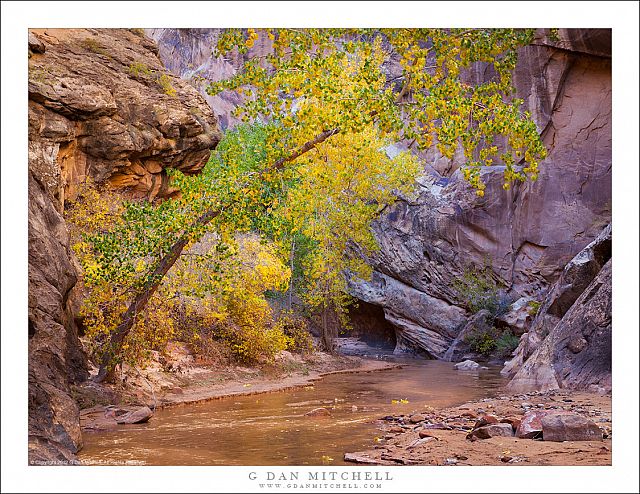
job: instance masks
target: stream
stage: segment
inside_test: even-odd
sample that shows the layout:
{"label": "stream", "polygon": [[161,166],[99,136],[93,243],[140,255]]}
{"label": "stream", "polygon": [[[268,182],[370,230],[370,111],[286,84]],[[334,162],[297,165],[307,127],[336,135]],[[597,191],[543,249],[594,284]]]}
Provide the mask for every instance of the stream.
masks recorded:
{"label": "stream", "polygon": [[[385,415],[418,411],[426,406],[439,407],[453,406],[468,401],[497,395],[504,383],[497,367],[478,372],[463,372],[455,370],[452,363],[432,360],[396,360],[404,367],[377,372],[329,375],[311,386],[293,390],[246,396],[236,396],[195,404],[159,409],[149,423],[125,426],[114,432],[84,433],[84,446],[77,458],[85,464],[182,465],[345,465],[343,453],[370,448],[381,433],[377,421]],[[331,408],[331,417],[311,417],[304,414],[317,407]]]}

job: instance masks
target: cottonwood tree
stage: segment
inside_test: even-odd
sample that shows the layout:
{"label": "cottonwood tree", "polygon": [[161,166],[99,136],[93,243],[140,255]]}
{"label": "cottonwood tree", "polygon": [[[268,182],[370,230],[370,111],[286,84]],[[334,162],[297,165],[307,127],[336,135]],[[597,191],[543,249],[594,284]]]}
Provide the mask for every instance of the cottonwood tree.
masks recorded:
{"label": "cottonwood tree", "polygon": [[[375,191],[373,179],[385,193],[397,185],[394,177],[385,183],[388,174],[380,172],[380,165],[390,173],[395,169],[380,153],[356,180],[368,184],[369,192],[361,196],[344,186],[340,189],[354,194],[326,194],[328,184],[319,178],[322,173],[337,180],[340,166],[364,149],[376,154],[375,143],[403,140],[422,150],[434,145],[450,159],[459,148],[467,161],[461,166],[464,177],[481,197],[485,193],[480,171],[483,166],[504,165],[504,187],[537,176],[539,163],[547,154],[529,114],[521,111],[522,101],[513,97],[511,74],[515,66],[518,48],[532,41],[533,30],[499,29],[280,29],[258,30],[225,30],[218,43],[218,53],[223,56],[235,50],[245,54],[260,35],[272,40],[272,53],[248,59],[241,71],[229,79],[210,84],[209,92],[236,91],[245,97],[237,113],[245,121],[265,122],[267,134],[259,150],[247,141],[247,146],[262,159],[245,161],[232,157],[211,173],[189,179],[176,175],[176,185],[182,189],[182,197],[156,206],[142,204],[129,220],[144,217],[145,228],[130,231],[127,238],[146,235],[130,249],[117,254],[102,253],[101,267],[111,264],[131,265],[130,257],[145,258],[145,268],[129,290],[130,302],[104,347],[100,374],[103,378],[139,315],[185,249],[208,231],[232,230],[247,223],[247,217],[267,211],[275,204],[264,203],[265,191],[277,189],[279,183],[297,180],[309,202],[307,209],[297,213],[292,209],[291,220],[305,222],[314,216],[316,228],[336,232],[350,227],[333,218],[333,208],[358,211],[369,203],[381,207],[393,199],[387,195],[366,200],[367,194]],[[488,80],[473,84],[463,74],[477,65],[490,66],[494,75]],[[382,67],[392,58],[402,66],[402,77],[389,82]],[[342,238],[322,246],[322,260],[331,259],[345,245]],[[106,235],[104,240],[94,239],[99,251],[124,239]],[[337,265],[317,269],[328,273],[341,267]],[[369,219],[371,209],[361,215]],[[303,192],[292,192],[290,199]],[[325,295],[332,292],[325,284]]]}

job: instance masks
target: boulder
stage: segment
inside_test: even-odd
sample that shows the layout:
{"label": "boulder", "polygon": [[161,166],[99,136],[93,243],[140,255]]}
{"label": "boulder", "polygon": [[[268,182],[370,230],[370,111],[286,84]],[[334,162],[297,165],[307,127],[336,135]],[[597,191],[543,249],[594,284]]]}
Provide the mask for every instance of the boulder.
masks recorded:
{"label": "boulder", "polygon": [[517,438],[532,439],[536,439],[542,437],[543,428],[542,421],[546,416],[551,414],[558,416],[571,415],[572,412],[561,410],[529,410],[524,414],[516,428],[515,434]]}
{"label": "boulder", "polygon": [[565,441],[580,441],[603,440],[603,435],[602,430],[593,422],[586,418],[576,414],[558,414],[550,413],[543,417],[541,421],[543,440],[560,442]]}
{"label": "boulder", "polygon": [[479,428],[475,429],[467,435],[467,439],[488,439],[492,437],[511,437],[514,435],[513,430],[510,424],[502,423],[496,423],[483,426]]}
{"label": "boulder", "polygon": [[520,336],[526,332],[533,319],[531,304],[534,300],[530,297],[521,297],[513,303],[505,314],[498,315],[495,320],[496,326],[505,329],[511,330],[514,335]]}
{"label": "boulder", "polygon": [[482,366],[476,362],[471,360],[465,360],[465,361],[455,364],[454,366],[456,370],[467,371],[475,371],[483,369],[487,369],[488,368]]}
{"label": "boulder", "polygon": [[543,410],[536,410],[534,411],[529,411],[525,413],[516,429],[515,433],[516,437],[526,439],[533,439],[541,436],[542,432],[542,418],[548,413]]}
{"label": "boulder", "polygon": [[145,406],[126,413],[122,415],[116,417],[116,422],[119,424],[133,424],[146,423],[153,415],[153,411],[149,407]]}
{"label": "boulder", "polygon": [[511,425],[514,431],[514,433],[516,432],[521,423],[522,419],[521,417],[507,417],[500,420],[501,423],[507,423]]}

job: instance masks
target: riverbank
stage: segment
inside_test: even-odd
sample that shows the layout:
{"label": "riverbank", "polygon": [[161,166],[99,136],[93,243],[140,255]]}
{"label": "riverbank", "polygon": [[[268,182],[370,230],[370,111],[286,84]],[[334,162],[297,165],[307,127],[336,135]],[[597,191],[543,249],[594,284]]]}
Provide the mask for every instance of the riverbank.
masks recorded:
{"label": "riverbank", "polygon": [[90,381],[73,389],[80,408],[80,421],[83,432],[113,430],[119,428],[118,419],[127,413],[146,408],[151,411],[162,408],[196,403],[228,397],[276,392],[297,388],[312,387],[314,382],[330,374],[375,372],[400,367],[395,363],[352,356],[338,355],[316,352],[305,356],[283,352],[273,364],[260,367],[246,367],[235,365],[202,365],[195,363],[185,347],[175,346],[170,353],[168,364],[156,358],[143,370],[126,368],[114,384],[100,384]]}
{"label": "riverbank", "polygon": [[[543,393],[539,392],[485,399],[466,403],[460,406],[437,409],[425,406],[410,413],[384,416],[380,421],[381,439],[372,449],[345,454],[345,461],[356,464],[383,465],[556,465],[578,466],[591,465],[612,465],[612,447],[611,397],[587,393],[560,390]],[[544,415],[580,416],[583,423],[592,422],[598,426],[597,434],[590,440],[552,441],[539,439],[542,434],[532,430],[538,427],[535,423],[528,435],[536,438],[527,439],[513,435],[524,420],[537,417],[539,422]],[[473,431],[492,424],[496,425],[479,433]]]}

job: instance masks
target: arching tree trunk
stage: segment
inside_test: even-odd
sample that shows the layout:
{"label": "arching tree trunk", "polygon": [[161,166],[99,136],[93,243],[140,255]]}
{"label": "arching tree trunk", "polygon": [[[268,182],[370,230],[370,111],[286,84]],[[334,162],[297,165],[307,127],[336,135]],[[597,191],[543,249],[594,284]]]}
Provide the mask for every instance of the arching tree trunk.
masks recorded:
{"label": "arching tree trunk", "polygon": [[[144,310],[150,298],[157,290],[165,276],[180,256],[189,239],[188,235],[184,235],[174,244],[156,267],[125,312],[120,323],[111,334],[101,356],[99,373],[96,380],[100,382],[112,376],[113,369],[111,365],[115,356],[119,354],[123,343],[134,324],[137,314]],[[210,210],[196,220],[195,225],[205,226],[220,214],[222,210]]]}
{"label": "arching tree trunk", "polygon": [[[190,239],[188,235],[184,235],[174,244],[156,267],[153,272],[136,295],[124,314],[120,323],[110,335],[100,358],[100,367],[96,381],[101,382],[112,378],[114,357],[120,353],[124,341],[134,325],[137,314],[142,312],[168,272],[179,258]],[[313,149],[318,145],[337,133],[340,129],[332,129],[323,132],[294,151],[286,157],[280,159],[273,165],[263,172],[283,169],[286,164]],[[195,221],[194,226],[205,226],[222,213],[222,209],[214,209],[206,212]]]}

